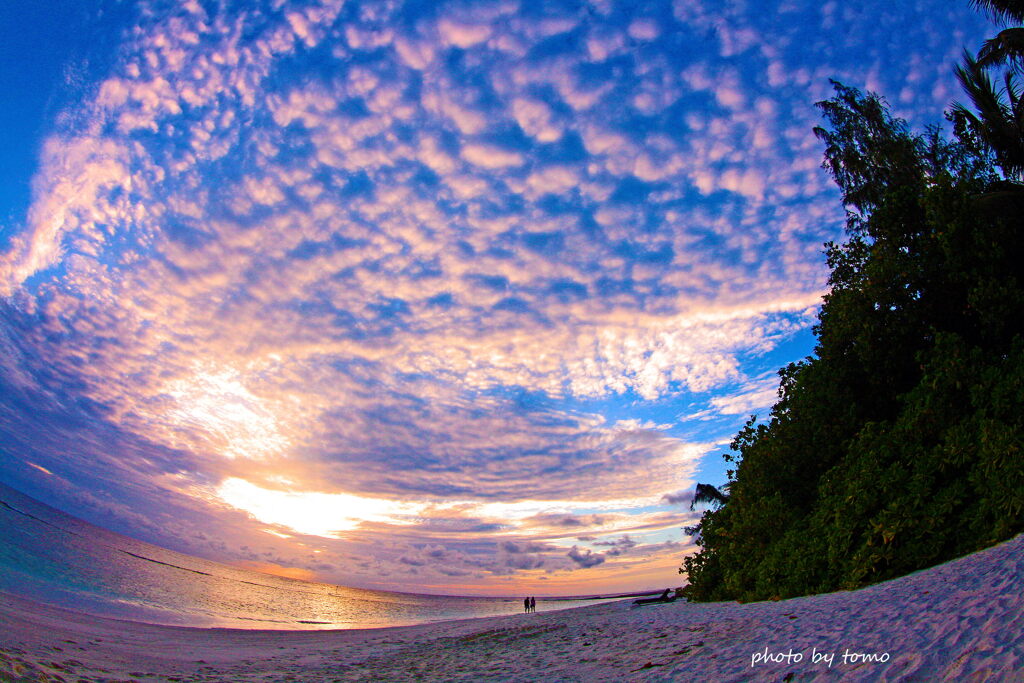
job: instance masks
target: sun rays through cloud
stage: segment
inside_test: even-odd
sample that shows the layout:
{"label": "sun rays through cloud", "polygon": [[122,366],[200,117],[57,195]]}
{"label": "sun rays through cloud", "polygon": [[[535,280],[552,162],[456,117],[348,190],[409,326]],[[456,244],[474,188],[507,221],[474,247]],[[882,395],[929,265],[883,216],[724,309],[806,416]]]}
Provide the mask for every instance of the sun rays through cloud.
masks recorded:
{"label": "sun rays through cloud", "polygon": [[237,373],[209,371],[198,371],[188,378],[175,380],[167,385],[164,390],[173,400],[173,405],[166,415],[172,426],[186,430],[192,429],[209,434],[218,444],[210,447],[226,457],[261,458],[284,453],[290,444],[278,427],[278,420],[268,402],[254,395],[246,389]]}

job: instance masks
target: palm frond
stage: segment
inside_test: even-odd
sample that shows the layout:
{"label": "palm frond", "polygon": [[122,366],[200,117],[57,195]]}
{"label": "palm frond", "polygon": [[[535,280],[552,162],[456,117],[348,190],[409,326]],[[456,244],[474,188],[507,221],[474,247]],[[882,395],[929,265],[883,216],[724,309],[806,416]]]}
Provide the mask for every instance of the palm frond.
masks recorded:
{"label": "palm frond", "polygon": [[[1006,116],[1006,112],[989,75],[981,66],[977,60],[973,59],[969,53],[965,51],[963,57],[964,64],[955,67],[955,75],[961,86],[982,118],[988,120],[997,120]],[[955,108],[964,109],[959,105],[954,105]]]}
{"label": "palm frond", "polygon": [[718,505],[722,505],[726,503],[728,499],[728,490],[729,484],[727,484],[720,489],[710,484],[697,483],[693,498],[689,509],[693,510],[698,503],[706,503]]}
{"label": "palm frond", "polygon": [[1015,118],[1019,119],[1021,112],[1021,96],[1016,84],[1012,73],[1006,73],[1004,76],[1004,91],[1009,102],[1009,113]]}
{"label": "palm frond", "polygon": [[1024,105],[1012,71],[1004,74],[1004,87],[998,90],[981,64],[965,51],[962,65],[957,66],[955,70],[957,79],[973,105],[974,113],[958,102],[953,105],[953,115],[960,118],[982,142],[993,151],[997,164],[1007,178],[1017,178],[1024,172]]}
{"label": "palm frond", "polygon": [[1024,23],[1024,0],[970,0],[973,7],[986,13],[995,21],[1001,23],[1008,23],[1012,21]]}
{"label": "palm frond", "polygon": [[1018,67],[1024,65],[1024,27],[1006,28],[994,37],[985,41],[977,54],[977,62],[983,69],[1008,63]]}

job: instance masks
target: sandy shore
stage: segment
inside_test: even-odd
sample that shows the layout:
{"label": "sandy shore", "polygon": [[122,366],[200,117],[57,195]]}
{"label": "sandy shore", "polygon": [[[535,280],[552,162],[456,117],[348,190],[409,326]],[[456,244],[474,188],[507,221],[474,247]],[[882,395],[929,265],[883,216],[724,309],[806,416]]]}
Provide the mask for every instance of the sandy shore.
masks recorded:
{"label": "sandy shore", "polygon": [[[996,547],[922,572],[861,590],[766,603],[664,604],[634,607],[629,600],[557,612],[524,614],[385,629],[289,632],[167,627],[96,618],[0,594],[0,680],[102,681],[151,680],[189,681],[514,680],[594,681],[599,680],[710,681],[779,680],[920,681],[1024,681],[1024,534]],[[871,655],[871,661],[845,659],[848,653]]]}

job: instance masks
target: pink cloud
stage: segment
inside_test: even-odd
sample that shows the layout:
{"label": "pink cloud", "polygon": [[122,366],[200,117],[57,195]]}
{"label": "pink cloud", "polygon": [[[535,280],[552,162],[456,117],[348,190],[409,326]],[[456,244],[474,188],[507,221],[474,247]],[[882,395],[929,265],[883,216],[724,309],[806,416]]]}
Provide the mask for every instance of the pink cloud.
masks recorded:
{"label": "pink cloud", "polygon": [[525,161],[521,154],[489,145],[477,143],[465,145],[462,149],[461,154],[462,158],[477,166],[489,169],[496,169],[521,166]]}
{"label": "pink cloud", "polygon": [[470,24],[458,22],[448,18],[438,21],[438,32],[445,44],[467,49],[486,40],[491,36],[491,30],[489,26],[482,24]]}

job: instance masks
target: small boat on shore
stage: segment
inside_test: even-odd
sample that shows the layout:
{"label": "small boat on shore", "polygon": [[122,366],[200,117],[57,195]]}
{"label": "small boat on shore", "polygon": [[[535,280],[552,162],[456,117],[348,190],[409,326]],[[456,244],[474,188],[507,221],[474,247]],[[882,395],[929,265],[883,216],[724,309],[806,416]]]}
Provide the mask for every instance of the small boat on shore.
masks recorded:
{"label": "small boat on shore", "polygon": [[641,605],[659,603],[669,603],[673,602],[677,599],[677,595],[673,594],[670,595],[670,590],[666,589],[660,596],[649,598],[641,598],[633,601],[633,605]]}

